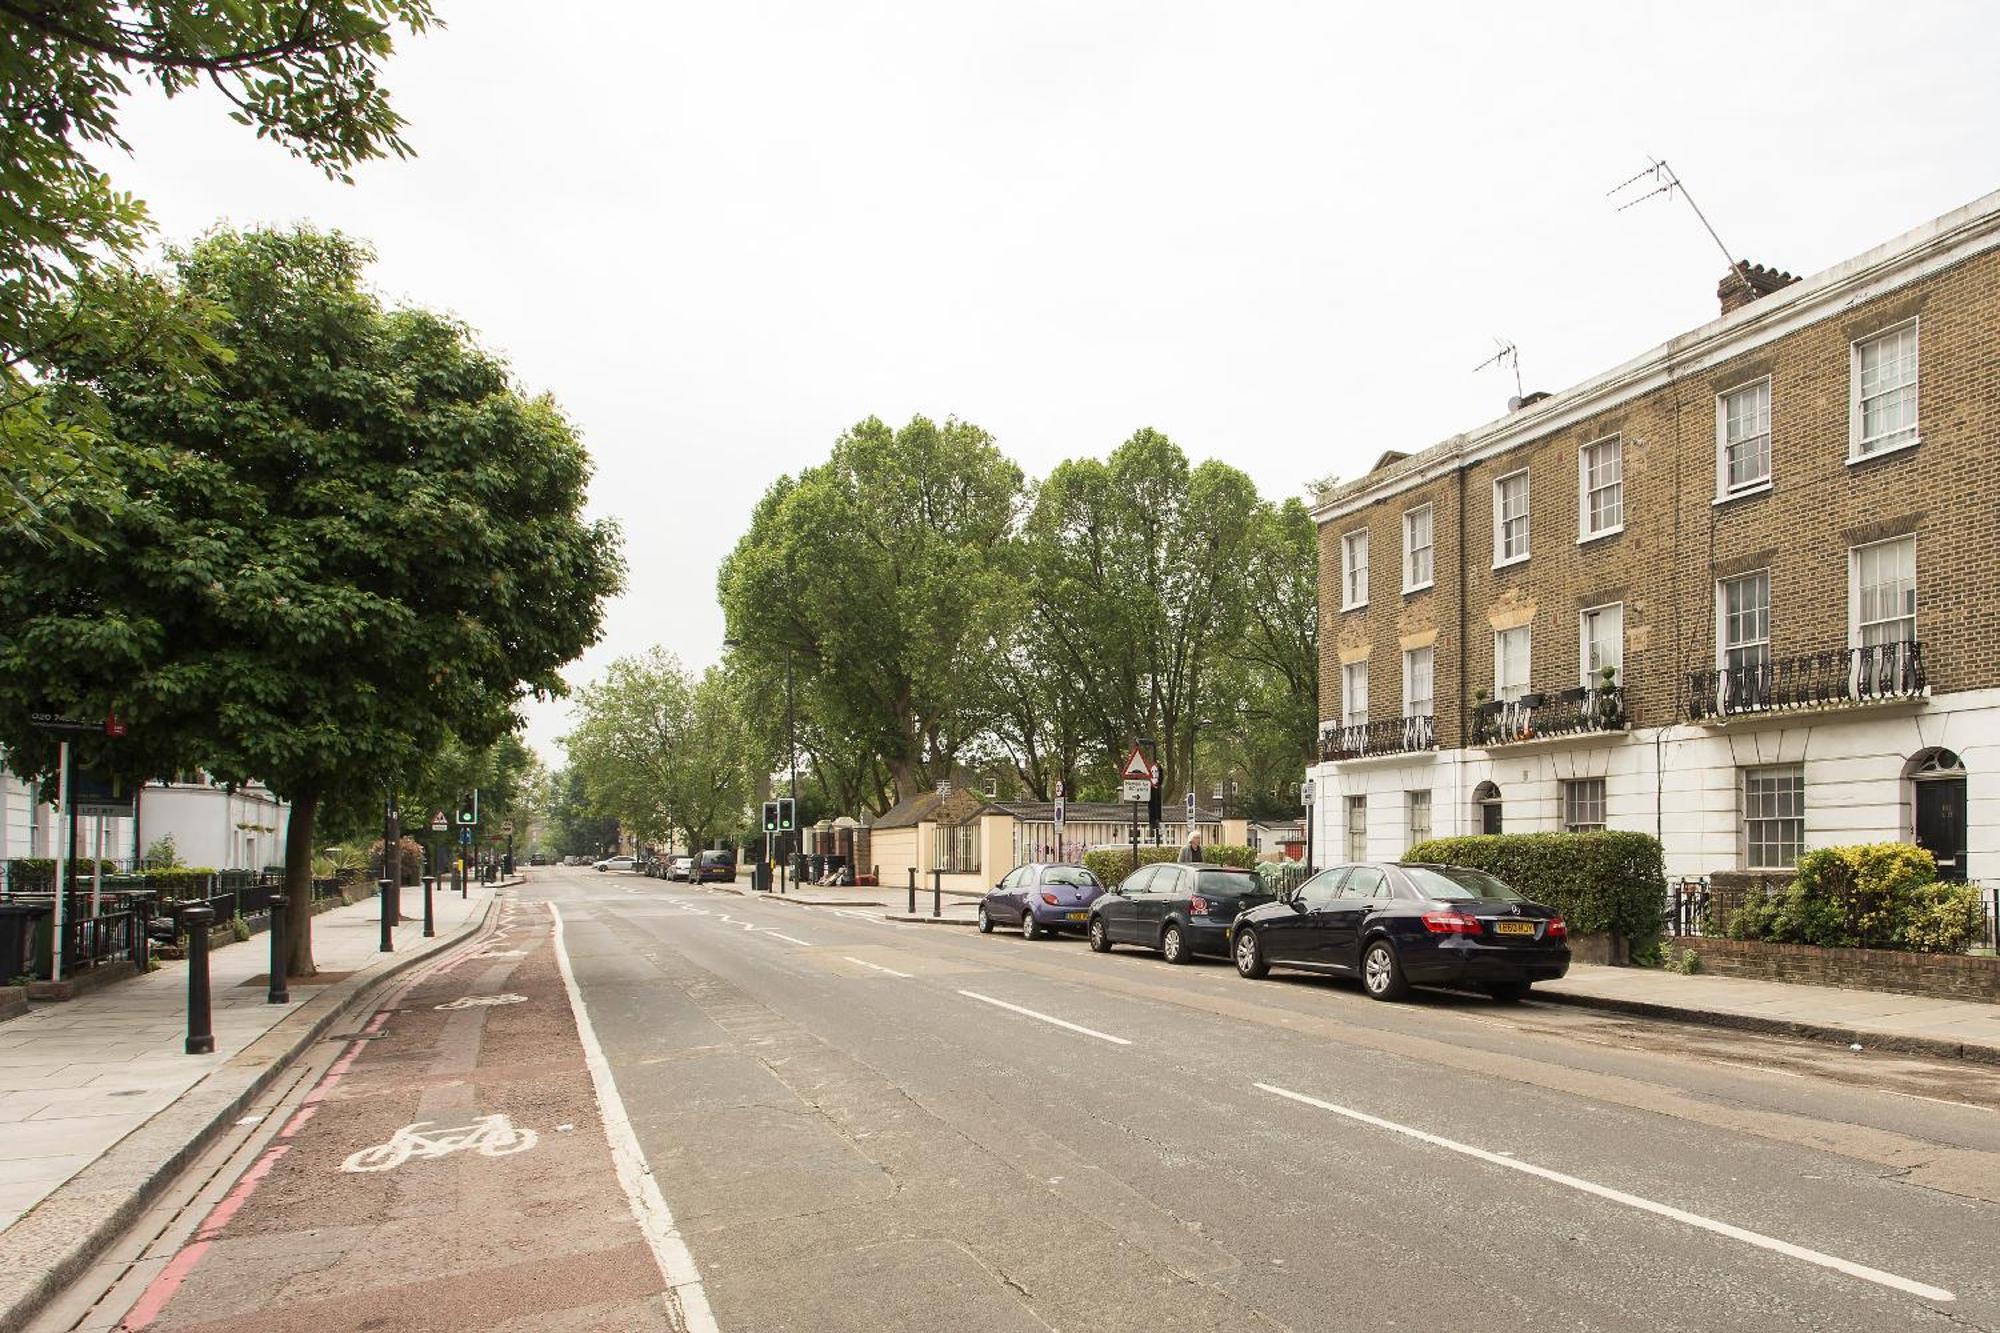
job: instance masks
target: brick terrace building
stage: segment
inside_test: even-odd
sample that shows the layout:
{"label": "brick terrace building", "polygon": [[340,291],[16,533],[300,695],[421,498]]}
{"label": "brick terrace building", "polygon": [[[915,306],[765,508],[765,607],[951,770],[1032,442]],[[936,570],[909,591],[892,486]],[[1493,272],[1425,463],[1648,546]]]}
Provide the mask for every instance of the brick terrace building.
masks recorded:
{"label": "brick terrace building", "polygon": [[1921,841],[1951,875],[2000,878],[2000,192],[1805,281],[1744,264],[1722,280],[1722,317],[1558,395],[1534,395],[1506,417],[1412,455],[1389,453],[1367,475],[1326,492],[1315,511],[1320,537],[1322,762],[1314,767],[1316,862],[1392,856],[1431,833],[1619,828],[1659,834],[1671,876],[1789,866],[1802,848],[1868,840]]}

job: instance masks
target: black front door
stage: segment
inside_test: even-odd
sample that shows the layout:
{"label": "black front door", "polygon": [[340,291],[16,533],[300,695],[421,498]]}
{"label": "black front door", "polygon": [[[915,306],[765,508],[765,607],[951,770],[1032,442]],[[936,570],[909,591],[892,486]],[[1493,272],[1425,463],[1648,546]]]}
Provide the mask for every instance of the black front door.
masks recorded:
{"label": "black front door", "polygon": [[1502,833],[1502,808],[1499,800],[1496,796],[1483,802],[1481,808],[1482,834],[1497,835]]}
{"label": "black front door", "polygon": [[1962,881],[1968,877],[1965,863],[1966,837],[1965,818],[1966,784],[1964,777],[1927,779],[1916,782],[1916,804],[1915,827],[1917,844],[1932,853],[1937,862],[1940,879]]}

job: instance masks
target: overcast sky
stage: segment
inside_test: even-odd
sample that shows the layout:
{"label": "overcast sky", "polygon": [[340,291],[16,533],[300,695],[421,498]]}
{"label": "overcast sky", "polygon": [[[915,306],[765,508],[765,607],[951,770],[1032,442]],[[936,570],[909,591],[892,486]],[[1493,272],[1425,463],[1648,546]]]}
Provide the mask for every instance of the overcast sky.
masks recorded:
{"label": "overcast sky", "polygon": [[[1247,469],[1267,496],[1297,494],[1311,477],[1356,474],[1384,448],[1416,449],[1502,414],[1512,377],[1473,370],[1502,334],[1518,342],[1526,388],[1556,391],[1711,318],[1725,260],[1683,202],[1658,199],[1618,214],[1604,194],[1656,155],[1672,163],[1735,255],[1808,275],[1994,189],[1999,10],[1973,3],[1619,6],[1104,3],[653,3],[437,0],[446,29],[403,45],[386,74],[419,158],[364,167],[354,187],[334,185],[231,124],[211,96],[135,97],[124,122],[136,156],[110,165],[176,239],[216,223],[312,222],[369,238],[385,296],[456,312],[576,420],[597,462],[591,509],[623,522],[632,576],[598,646],[568,672],[577,683],[657,641],[699,668],[721,651],[713,575],[770,479],[819,460],[842,428],[866,416],[956,415],[982,424],[1034,476],[1066,457],[1106,452],[1142,425]],[[529,739],[554,760],[568,705],[532,708]]]}

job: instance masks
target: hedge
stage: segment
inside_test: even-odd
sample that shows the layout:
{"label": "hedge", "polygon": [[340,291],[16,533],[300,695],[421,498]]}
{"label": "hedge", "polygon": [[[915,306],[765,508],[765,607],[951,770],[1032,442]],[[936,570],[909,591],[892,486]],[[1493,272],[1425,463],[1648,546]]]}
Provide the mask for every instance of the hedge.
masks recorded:
{"label": "hedge", "polygon": [[[1085,867],[1108,887],[1114,888],[1121,884],[1134,868],[1131,849],[1127,847],[1093,849],[1086,852],[1083,861]],[[1203,863],[1254,869],[1257,860],[1255,851],[1247,846],[1219,844],[1203,847]],[[1182,849],[1178,846],[1142,846],[1137,849],[1139,866],[1178,860]]]}
{"label": "hedge", "polygon": [[1412,847],[1403,860],[1457,865],[1487,871],[1530,899],[1561,911],[1573,934],[1609,934],[1621,937],[1633,948],[1641,951],[1660,935],[1664,924],[1665,881],[1662,850],[1658,839],[1636,831],[1480,835],[1434,839]]}
{"label": "hedge", "polygon": [[1731,913],[1725,929],[1730,938],[1835,947],[1892,949],[1962,954],[1983,932],[1983,911],[1975,887],[1937,881],[1934,857],[1925,850],[1906,843],[1876,843],[1816,849],[1801,856],[1792,882],[1783,892],[1750,899]]}

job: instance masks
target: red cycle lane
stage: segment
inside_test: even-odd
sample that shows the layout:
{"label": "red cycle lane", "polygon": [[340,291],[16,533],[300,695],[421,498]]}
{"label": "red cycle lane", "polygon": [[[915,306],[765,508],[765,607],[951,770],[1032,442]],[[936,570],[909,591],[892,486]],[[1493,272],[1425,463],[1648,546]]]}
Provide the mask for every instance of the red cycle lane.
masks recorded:
{"label": "red cycle lane", "polygon": [[121,1329],[323,1333],[475,1329],[506,1333],[679,1329],[683,1323],[620,1183],[560,967],[548,908],[508,904],[500,932],[450,953],[393,989],[267,1147],[125,1316]]}

